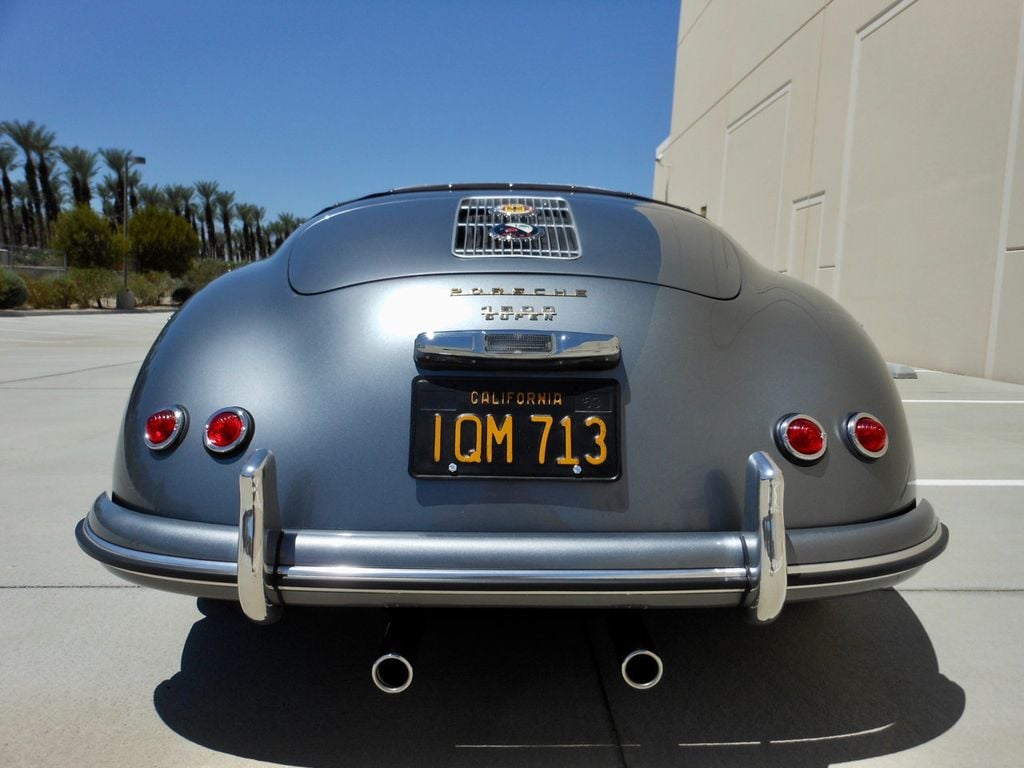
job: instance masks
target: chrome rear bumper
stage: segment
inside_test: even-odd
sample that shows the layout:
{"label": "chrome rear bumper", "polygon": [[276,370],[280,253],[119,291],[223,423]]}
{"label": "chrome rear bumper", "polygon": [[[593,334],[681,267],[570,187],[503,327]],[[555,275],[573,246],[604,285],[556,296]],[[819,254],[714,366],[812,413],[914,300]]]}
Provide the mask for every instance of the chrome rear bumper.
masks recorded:
{"label": "chrome rear bumper", "polygon": [[860,592],[892,585],[907,578],[944,550],[949,535],[925,500],[904,513],[873,523],[786,531],[783,508],[784,486],[781,471],[764,452],[752,453],[747,464],[746,531],[713,533],[513,534],[292,531],[279,529],[273,454],[258,450],[248,457],[240,479],[239,527],[192,523],[131,511],[102,495],[75,531],[82,549],[119,575],[136,583],[193,595],[238,600],[249,617],[258,622],[273,621],[281,605],[417,605],[633,607],[742,606],[758,624],[774,620],[786,602]]}

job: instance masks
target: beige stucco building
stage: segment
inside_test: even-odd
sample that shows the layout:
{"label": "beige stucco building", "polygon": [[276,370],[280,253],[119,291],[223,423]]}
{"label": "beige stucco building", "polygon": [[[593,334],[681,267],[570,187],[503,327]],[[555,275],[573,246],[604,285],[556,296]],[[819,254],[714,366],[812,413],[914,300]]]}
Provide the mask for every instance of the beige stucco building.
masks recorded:
{"label": "beige stucco building", "polygon": [[1024,1],[1008,0],[682,0],[671,133],[658,149],[653,196],[700,211],[732,233],[757,259],[829,292],[857,317],[890,361],[1024,383],[1024,121],[1020,118],[1024,72]]}

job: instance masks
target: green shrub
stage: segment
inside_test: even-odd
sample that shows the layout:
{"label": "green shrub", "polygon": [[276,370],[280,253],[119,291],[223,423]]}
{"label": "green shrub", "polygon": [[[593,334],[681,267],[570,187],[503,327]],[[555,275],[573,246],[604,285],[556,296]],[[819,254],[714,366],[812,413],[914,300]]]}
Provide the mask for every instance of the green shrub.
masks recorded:
{"label": "green shrub", "polygon": [[146,277],[157,289],[157,302],[158,304],[163,300],[165,296],[169,298],[173,290],[182,284],[180,280],[175,280],[171,275],[166,272],[146,272]]}
{"label": "green shrub", "polygon": [[129,226],[129,235],[131,254],[140,270],[156,270],[165,271],[175,276],[182,276],[198,256],[201,246],[198,237],[186,221],[172,212],[155,208],[146,208],[131,218]]}
{"label": "green shrub", "polygon": [[69,308],[75,300],[74,286],[68,277],[62,275],[37,278],[29,278],[26,282],[29,294],[28,303],[37,309]]}
{"label": "green shrub", "polygon": [[4,269],[0,269],[0,309],[7,309],[17,307],[24,303],[28,297],[28,289],[23,279],[11,270]]}
{"label": "green shrub", "polygon": [[68,265],[72,267],[94,267],[112,269],[126,257],[126,245],[123,237],[112,232],[109,224],[88,206],[80,205],[71,210],[64,212],[57,221],[51,245],[58,250],[66,253]]}
{"label": "green shrub", "polygon": [[109,269],[94,268],[70,270],[68,276],[72,284],[74,301],[81,307],[88,307],[94,301],[97,308],[103,308],[102,300],[114,297],[123,285],[121,277],[115,272]]}
{"label": "green shrub", "polygon": [[166,272],[159,272],[152,271],[144,273],[129,274],[129,289],[133,292],[137,305],[158,305],[162,297],[171,293],[177,284],[175,280]]}
{"label": "green shrub", "polygon": [[191,267],[185,275],[184,280],[184,287],[190,290],[193,294],[215,279],[231,270],[231,264],[217,259],[198,259],[193,262]]}

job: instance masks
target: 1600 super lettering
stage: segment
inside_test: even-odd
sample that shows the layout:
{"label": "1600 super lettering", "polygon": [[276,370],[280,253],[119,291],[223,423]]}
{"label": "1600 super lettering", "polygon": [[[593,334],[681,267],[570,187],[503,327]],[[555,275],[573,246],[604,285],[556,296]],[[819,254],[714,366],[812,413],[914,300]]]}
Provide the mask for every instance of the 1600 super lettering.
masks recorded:
{"label": "1600 super lettering", "polygon": [[[224,276],[196,295],[170,321],[141,368],[123,420],[111,491],[100,495],[76,531],[83,550],[130,582],[238,603],[253,621],[267,622],[291,605],[668,607],[732,605],[759,623],[772,621],[789,601],[828,597],[890,586],[910,576],[945,548],[948,535],[927,500],[915,498],[913,459],[905,416],[885,364],[856,321],[823,293],[758,265],[730,237],[698,215],[653,200],[594,189],[503,184],[402,189],[329,207],[306,223],[268,260]],[[651,648],[639,641],[622,656],[622,677],[637,688],[657,684],[663,664]],[[411,662],[392,648],[372,665],[380,689],[402,691],[411,682]]]}

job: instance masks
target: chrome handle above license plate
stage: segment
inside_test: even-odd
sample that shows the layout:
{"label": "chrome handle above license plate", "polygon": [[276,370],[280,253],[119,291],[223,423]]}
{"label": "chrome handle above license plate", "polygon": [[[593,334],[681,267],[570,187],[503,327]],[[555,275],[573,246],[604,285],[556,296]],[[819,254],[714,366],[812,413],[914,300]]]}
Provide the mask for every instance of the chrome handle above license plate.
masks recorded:
{"label": "chrome handle above license plate", "polygon": [[415,340],[414,353],[417,364],[425,368],[485,367],[520,368],[549,367],[603,369],[616,366],[621,358],[620,340],[614,335],[556,331],[493,330],[460,330],[420,333]]}

